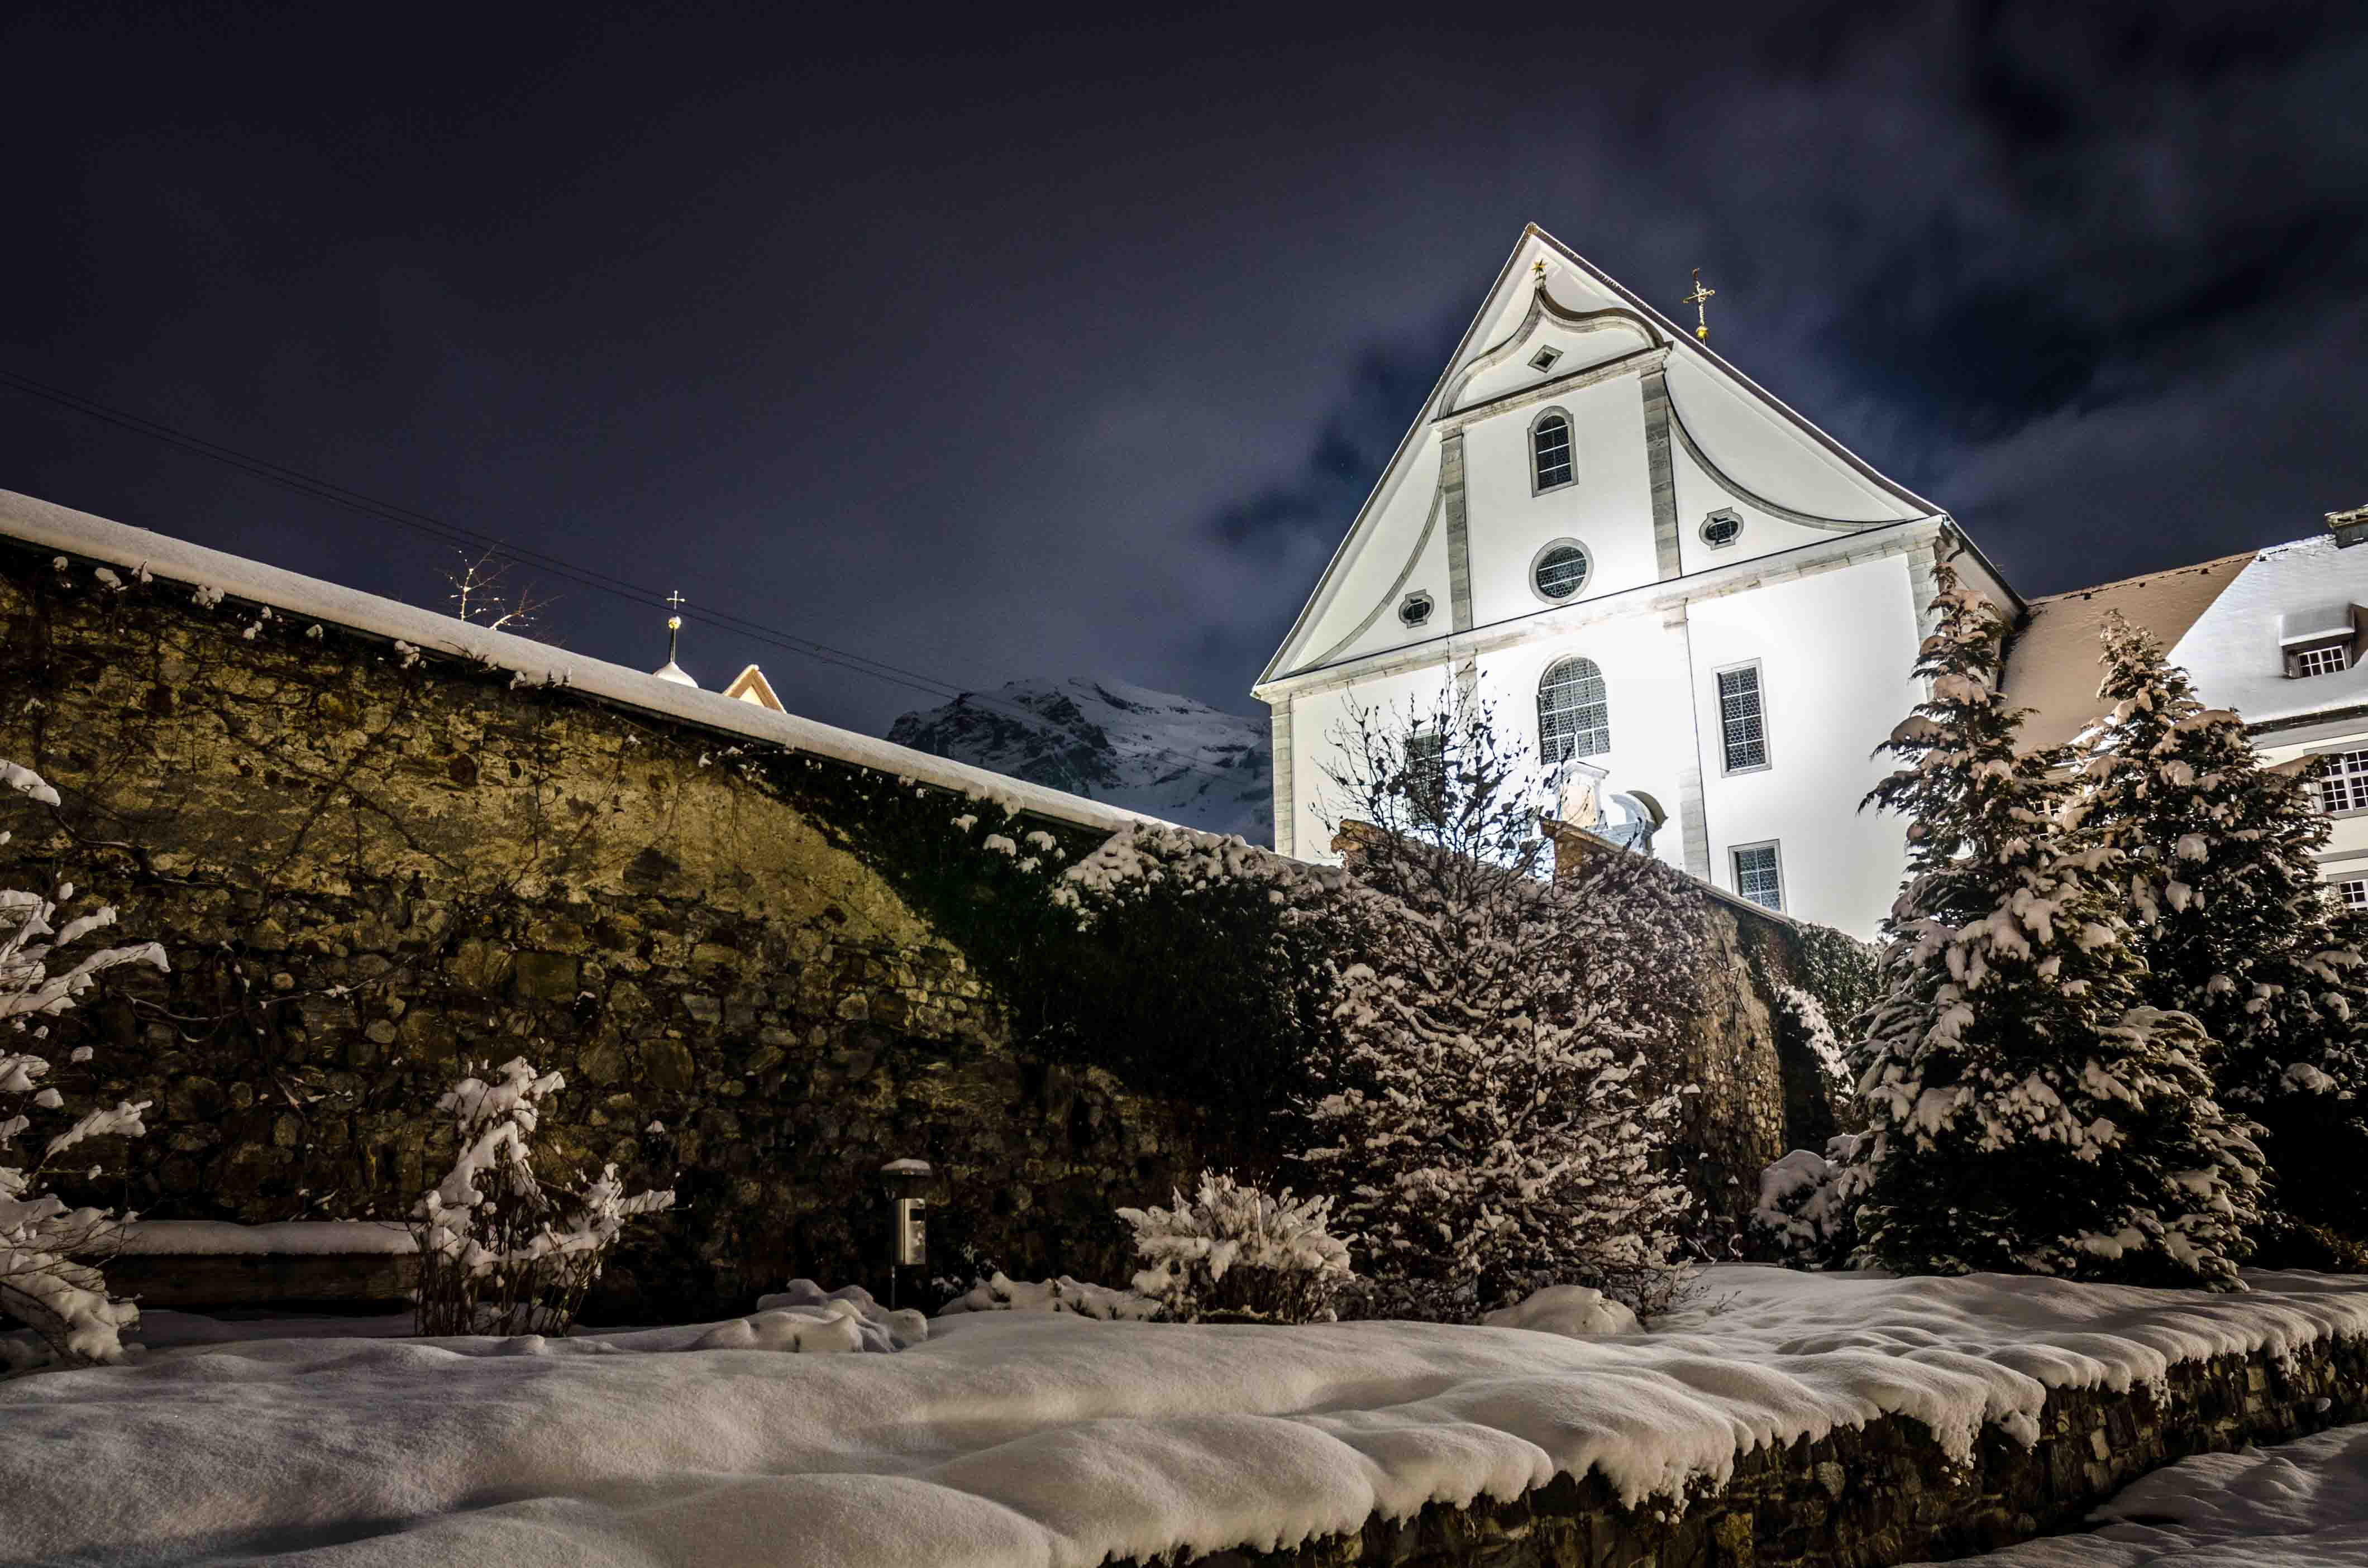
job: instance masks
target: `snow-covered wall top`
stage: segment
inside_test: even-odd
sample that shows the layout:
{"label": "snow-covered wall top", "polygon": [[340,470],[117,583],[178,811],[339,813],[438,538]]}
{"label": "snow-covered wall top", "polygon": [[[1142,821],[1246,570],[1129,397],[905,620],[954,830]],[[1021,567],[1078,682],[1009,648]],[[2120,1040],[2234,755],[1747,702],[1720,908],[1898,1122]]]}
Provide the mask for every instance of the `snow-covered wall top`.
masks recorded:
{"label": "snow-covered wall top", "polygon": [[514,672],[530,681],[562,685],[602,699],[869,769],[997,801],[1013,808],[1108,832],[1158,819],[729,698],[662,680],[655,676],[59,506],[0,489],[0,535],[270,607],[278,612],[402,642],[427,653],[464,658]]}

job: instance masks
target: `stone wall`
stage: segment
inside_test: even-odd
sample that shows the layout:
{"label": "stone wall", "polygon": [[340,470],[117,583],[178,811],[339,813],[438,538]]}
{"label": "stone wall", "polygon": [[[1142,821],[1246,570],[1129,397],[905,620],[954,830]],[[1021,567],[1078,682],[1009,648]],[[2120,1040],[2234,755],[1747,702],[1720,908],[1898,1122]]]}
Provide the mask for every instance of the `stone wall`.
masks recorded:
{"label": "stone wall", "polygon": [[[63,792],[63,809],[10,808],[2,886],[46,886],[65,878],[120,906],[122,935],[165,944],[171,976],[128,980],[60,1026],[97,1055],[59,1074],[69,1097],[154,1099],[128,1186],[83,1192],[160,1217],[259,1221],[401,1213],[440,1169],[429,1107],[463,1064],[524,1057],[569,1079],[548,1131],[559,1157],[617,1161],[637,1184],[675,1184],[682,1205],[612,1266],[602,1311],[681,1315],[734,1308],[796,1274],[882,1286],[887,1224],[874,1171],[890,1157],[924,1156],[939,1169],[936,1256],[950,1275],[965,1245],[1011,1269],[1118,1275],[1123,1258],[1111,1206],[1162,1195],[1189,1162],[1194,1113],[1132,1093],[1108,1074],[1015,1053],[1008,1021],[970,962],[884,881],[861,835],[869,798],[905,784],[581,699],[564,687],[513,687],[509,674],[203,597],[162,579],[108,587],[88,563],[0,545],[0,755],[35,767]],[[1099,837],[1049,822],[1067,856]]]}
{"label": "stone wall", "polygon": [[1979,1553],[2041,1535],[2075,1529],[2089,1512],[2137,1476],[2181,1458],[2295,1437],[2368,1418],[2368,1343],[2336,1340],[2283,1358],[2268,1353],[2175,1365],[2160,1389],[2055,1391],[2046,1402],[2038,1443],[2027,1449],[1994,1428],[1984,1434],[1971,1470],[1954,1467],[1919,1422],[1896,1415],[1779,1449],[1758,1448],[1742,1456],[1725,1487],[1697,1489],[1680,1513],[1624,1507],[1599,1475],[1563,1476],[1514,1500],[1458,1509],[1434,1506],[1406,1520],[1373,1519],[1362,1531],[1275,1552],[1227,1551],[1190,1559],[1200,1568],[1870,1568]]}

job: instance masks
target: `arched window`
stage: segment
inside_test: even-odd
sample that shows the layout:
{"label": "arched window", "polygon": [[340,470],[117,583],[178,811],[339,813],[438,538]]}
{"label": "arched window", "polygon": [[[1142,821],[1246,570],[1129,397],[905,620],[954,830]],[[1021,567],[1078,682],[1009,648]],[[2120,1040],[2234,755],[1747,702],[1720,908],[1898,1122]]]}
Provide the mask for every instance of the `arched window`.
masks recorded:
{"label": "arched window", "polygon": [[1570,483],[1574,474],[1570,422],[1559,410],[1543,415],[1532,425],[1533,493]]}
{"label": "arched window", "polygon": [[1572,656],[1550,666],[1540,682],[1538,698],[1542,759],[1548,767],[1611,750],[1607,688],[1599,666],[1591,659]]}

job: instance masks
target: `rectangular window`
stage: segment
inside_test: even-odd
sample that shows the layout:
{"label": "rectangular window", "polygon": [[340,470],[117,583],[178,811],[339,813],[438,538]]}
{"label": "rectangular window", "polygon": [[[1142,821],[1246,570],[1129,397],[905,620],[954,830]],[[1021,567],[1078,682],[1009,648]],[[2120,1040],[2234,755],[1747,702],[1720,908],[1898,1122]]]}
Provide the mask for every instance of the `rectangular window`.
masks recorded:
{"label": "rectangular window", "polygon": [[1445,733],[1417,731],[1406,737],[1405,750],[1407,791],[1417,823],[1434,824],[1443,812],[1447,784],[1446,739]]}
{"label": "rectangular window", "polygon": [[2333,885],[2341,906],[2348,910],[2368,909],[2368,877],[2358,877],[2340,881]]}
{"label": "rectangular window", "polygon": [[2294,655],[2294,672],[2297,677],[2305,678],[2344,671],[2349,667],[2348,646],[2339,643],[2302,650]]}
{"label": "rectangular window", "polygon": [[1558,415],[1542,422],[1533,432],[1535,489],[1542,490],[1568,483],[1573,475],[1570,426]]}
{"label": "rectangular window", "polygon": [[1760,667],[1756,664],[1716,672],[1724,751],[1724,771],[1730,774],[1770,766]]}
{"label": "rectangular window", "polygon": [[1784,908],[1781,867],[1776,842],[1736,846],[1731,850],[1736,893],[1745,898],[1780,914]]}
{"label": "rectangular window", "polygon": [[2319,759],[2317,781],[2323,811],[2332,813],[2368,810],[2368,750],[2357,750],[2328,755]]}

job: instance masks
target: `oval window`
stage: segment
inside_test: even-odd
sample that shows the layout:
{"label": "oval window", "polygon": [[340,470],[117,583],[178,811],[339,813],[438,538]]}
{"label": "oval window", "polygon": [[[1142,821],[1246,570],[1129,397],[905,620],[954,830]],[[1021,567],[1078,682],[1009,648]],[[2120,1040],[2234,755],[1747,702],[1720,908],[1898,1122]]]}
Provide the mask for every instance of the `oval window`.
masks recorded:
{"label": "oval window", "polygon": [[1588,559],[1584,550],[1575,544],[1562,543],[1549,548],[1537,558],[1533,572],[1533,579],[1537,592],[1546,598],[1558,601],[1567,599],[1578,593],[1586,583],[1589,570]]}
{"label": "oval window", "polygon": [[1721,511],[1709,516],[1702,526],[1701,536],[1711,548],[1721,548],[1734,543],[1743,530],[1744,525],[1740,517],[1732,511]]}

